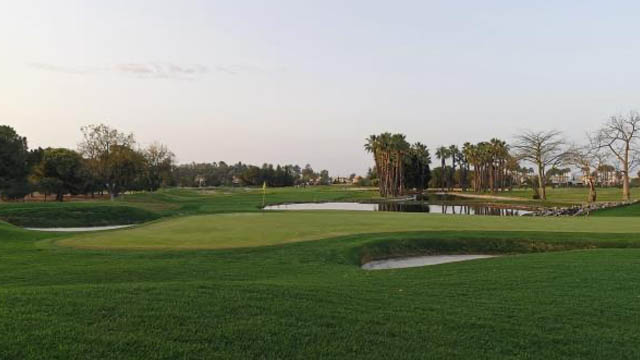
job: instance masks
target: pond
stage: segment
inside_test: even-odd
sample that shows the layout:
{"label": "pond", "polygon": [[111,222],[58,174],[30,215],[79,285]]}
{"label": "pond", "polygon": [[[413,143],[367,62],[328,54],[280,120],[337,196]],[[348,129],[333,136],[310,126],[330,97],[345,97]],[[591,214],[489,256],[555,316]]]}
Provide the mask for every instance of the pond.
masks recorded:
{"label": "pond", "polygon": [[465,215],[517,216],[519,216],[531,213],[532,211],[513,208],[498,207],[478,204],[479,205],[460,205],[438,204],[431,204],[420,202],[357,203],[343,202],[327,202],[325,203],[307,203],[287,204],[266,206],[264,210],[340,210],[363,211],[413,212],[418,212],[440,214]]}

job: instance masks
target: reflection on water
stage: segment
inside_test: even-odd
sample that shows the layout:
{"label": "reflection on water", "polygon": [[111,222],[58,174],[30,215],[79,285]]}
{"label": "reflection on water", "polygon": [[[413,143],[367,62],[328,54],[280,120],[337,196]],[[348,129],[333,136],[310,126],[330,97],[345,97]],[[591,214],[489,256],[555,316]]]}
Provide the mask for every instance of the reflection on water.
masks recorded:
{"label": "reflection on water", "polygon": [[468,215],[512,216],[518,216],[530,213],[530,211],[511,208],[498,208],[489,206],[475,205],[456,205],[430,204],[418,202],[404,203],[391,203],[393,202],[375,204],[338,202],[330,202],[326,203],[305,203],[267,206],[264,210],[343,210],[366,211],[408,212],[421,212],[441,214]]}

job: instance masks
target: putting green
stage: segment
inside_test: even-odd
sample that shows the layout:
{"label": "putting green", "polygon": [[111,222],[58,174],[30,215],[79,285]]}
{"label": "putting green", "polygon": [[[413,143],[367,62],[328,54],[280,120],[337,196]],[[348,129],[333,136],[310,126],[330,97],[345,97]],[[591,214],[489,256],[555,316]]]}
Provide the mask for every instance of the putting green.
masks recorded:
{"label": "putting green", "polygon": [[634,218],[552,217],[513,217],[459,216],[413,213],[357,212],[335,211],[303,211],[301,212],[278,212],[206,215],[175,218],[130,229],[97,233],[85,233],[57,241],[57,245],[96,249],[215,249],[263,246],[302,241],[314,240],[350,234],[415,231],[439,231],[444,230],[467,231],[528,231],[561,232],[628,233],[640,233],[640,221]]}

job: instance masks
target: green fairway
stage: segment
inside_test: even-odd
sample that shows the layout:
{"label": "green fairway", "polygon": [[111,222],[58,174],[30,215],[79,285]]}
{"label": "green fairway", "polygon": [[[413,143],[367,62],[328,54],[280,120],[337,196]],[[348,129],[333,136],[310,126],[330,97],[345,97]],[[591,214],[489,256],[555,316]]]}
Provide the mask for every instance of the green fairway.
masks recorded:
{"label": "green fairway", "polygon": [[593,213],[594,216],[613,217],[640,217],[640,204],[635,204],[631,205],[618,207],[599,210]]}
{"label": "green fairway", "polygon": [[0,333],[13,335],[0,337],[0,358],[97,358],[120,359],[159,358],[297,358],[301,357],[352,358],[556,358],[561,357],[634,359],[640,356],[640,302],[640,249],[607,249],[521,255],[413,269],[367,272],[358,267],[361,257],[444,250],[453,243],[455,250],[523,250],[540,251],[550,244],[592,248],[597,246],[634,247],[639,245],[636,234],[523,232],[439,232],[348,236],[285,245],[222,250],[176,251],[100,251],[40,246],[47,234],[22,231],[2,224],[0,280]]}
{"label": "green fairway", "polygon": [[103,249],[208,249],[259,246],[318,239],[351,234],[364,233],[449,230],[456,231],[500,231],[589,232],[626,233],[640,232],[640,222],[632,218],[598,218],[576,217],[567,218],[549,217],[503,217],[457,216],[417,213],[358,212],[338,211],[306,211],[304,212],[273,212],[195,216],[179,218],[151,224],[133,229],[81,235],[58,241],[57,244],[77,247]]}
{"label": "green fairway", "polygon": [[[587,203],[588,192],[588,188],[584,187],[572,187],[568,188],[547,188],[547,201],[533,200],[533,202],[543,204],[547,203],[551,204],[564,205]],[[616,202],[622,200],[622,191],[620,188],[611,187],[607,188],[597,188],[597,202]],[[521,198],[531,200],[534,192],[530,189],[514,189],[513,191],[497,194],[501,195]],[[640,189],[631,188],[631,195],[632,199],[640,199]]]}
{"label": "green fairway", "polygon": [[[169,189],[151,193],[144,192],[124,195],[114,201],[102,200],[95,200],[71,202],[30,202],[0,203],[0,219],[20,226],[41,227],[68,227],[113,225],[139,223],[162,217],[235,212],[257,212],[262,208],[263,194],[261,189],[251,188],[218,188],[214,189]],[[264,199],[266,204],[274,204],[294,202],[345,201],[369,200],[379,198],[374,189],[353,188],[346,186],[319,186],[311,188],[268,188]]]}
{"label": "green fairway", "polygon": [[[131,229],[93,233],[73,234],[26,231],[0,221],[0,335],[0,359],[45,359],[91,358],[112,359],[218,358],[341,358],[528,359],[534,358],[635,359],[640,356],[640,222],[634,216],[550,217],[502,217],[346,211],[260,212],[261,191],[236,189],[215,191],[169,190],[154,194],[136,194],[115,202],[42,206],[46,209],[71,209],[126,206],[154,214],[154,220]],[[427,254],[498,254],[496,258],[410,269],[366,271],[359,267],[365,261],[384,258]],[[317,189],[269,189],[268,203],[371,199],[372,192],[328,187]],[[17,214],[21,204],[8,204],[6,211]],[[24,204],[21,211],[35,208],[33,204]]]}

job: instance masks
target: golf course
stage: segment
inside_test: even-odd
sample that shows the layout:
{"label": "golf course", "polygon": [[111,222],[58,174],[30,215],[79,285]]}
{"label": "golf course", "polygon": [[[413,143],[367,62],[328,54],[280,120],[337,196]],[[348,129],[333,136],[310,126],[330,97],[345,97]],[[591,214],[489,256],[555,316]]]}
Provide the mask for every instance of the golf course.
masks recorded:
{"label": "golf course", "polygon": [[[244,188],[174,189],[127,194],[114,201],[0,203],[0,311],[0,359],[36,358],[49,359],[90,358],[117,359],[218,358],[530,358],[637,359],[640,349],[640,204],[603,210],[581,217],[477,216],[371,211],[262,211],[262,204],[379,201],[376,189],[345,186],[322,186],[306,188]],[[360,265],[378,259],[441,254],[477,254],[498,255],[492,258],[413,268],[367,271]],[[63,232],[29,231],[22,227],[51,227],[53,213],[58,227],[133,224],[130,228],[96,232]],[[550,203],[578,204],[584,189],[549,189]],[[618,189],[603,189],[600,196],[605,198]],[[522,203],[539,202],[522,197]]]}

